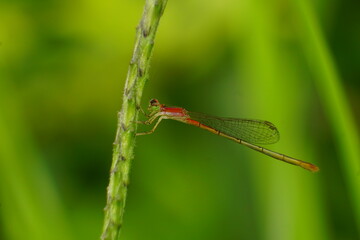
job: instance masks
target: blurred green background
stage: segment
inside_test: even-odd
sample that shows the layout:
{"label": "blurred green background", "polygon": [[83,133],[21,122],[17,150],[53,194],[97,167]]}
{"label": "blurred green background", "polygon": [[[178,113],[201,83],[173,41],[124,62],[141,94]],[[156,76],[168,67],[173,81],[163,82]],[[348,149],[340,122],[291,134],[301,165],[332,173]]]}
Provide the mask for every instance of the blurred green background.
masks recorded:
{"label": "blurred green background", "polygon": [[[153,135],[138,137],[132,169],[123,229],[121,237],[125,240],[154,239],[160,240],[177,239],[284,239],[360,239],[360,149],[358,133],[360,113],[360,30],[359,1],[257,0],[190,0],[170,1],[158,29],[149,81],[145,89],[142,105],[146,107],[150,98],[157,98],[163,103],[220,116],[262,119],[273,122],[280,130],[281,140],[270,149],[317,164],[321,170],[314,174],[297,167],[283,163],[202,130],[173,121],[164,121]],[[99,239],[101,232],[117,114],[120,109],[124,83],[134,44],[135,30],[143,10],[144,0],[79,1],[1,0],[0,8],[0,239]],[[139,132],[149,129],[140,125]]]}

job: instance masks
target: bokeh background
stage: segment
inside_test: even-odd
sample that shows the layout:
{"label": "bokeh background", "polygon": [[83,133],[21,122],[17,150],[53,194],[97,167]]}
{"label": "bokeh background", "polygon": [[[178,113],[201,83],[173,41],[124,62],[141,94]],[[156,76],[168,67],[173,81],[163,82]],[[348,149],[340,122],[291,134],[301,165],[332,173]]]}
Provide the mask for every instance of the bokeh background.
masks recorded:
{"label": "bokeh background", "polygon": [[[145,89],[142,105],[145,109],[150,98],[157,98],[163,103],[220,116],[262,119],[273,122],[280,130],[281,140],[270,149],[317,164],[321,170],[314,174],[297,167],[283,163],[197,128],[173,121],[164,121],[153,135],[138,137],[132,167],[124,224],[121,237],[125,240],[155,239],[159,240],[180,239],[270,239],[283,240],[360,239],[360,147],[359,143],[360,91],[360,2],[356,0],[339,1],[279,0],[190,0],[170,1],[159,26],[151,67],[150,79]],[[136,0],[79,1],[1,0],[0,8],[0,240],[34,239],[100,239],[113,143],[124,83],[134,44],[135,30],[142,13],[144,1]],[[141,125],[139,131],[149,129]]]}

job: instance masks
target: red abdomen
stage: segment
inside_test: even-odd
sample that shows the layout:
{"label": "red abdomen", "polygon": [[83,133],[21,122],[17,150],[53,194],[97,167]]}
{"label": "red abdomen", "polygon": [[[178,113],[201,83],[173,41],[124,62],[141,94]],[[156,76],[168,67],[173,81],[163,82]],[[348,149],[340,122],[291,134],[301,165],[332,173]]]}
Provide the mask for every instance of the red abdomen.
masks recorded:
{"label": "red abdomen", "polygon": [[172,116],[176,116],[183,117],[187,115],[186,110],[182,108],[172,107],[164,107],[160,110],[167,115]]}

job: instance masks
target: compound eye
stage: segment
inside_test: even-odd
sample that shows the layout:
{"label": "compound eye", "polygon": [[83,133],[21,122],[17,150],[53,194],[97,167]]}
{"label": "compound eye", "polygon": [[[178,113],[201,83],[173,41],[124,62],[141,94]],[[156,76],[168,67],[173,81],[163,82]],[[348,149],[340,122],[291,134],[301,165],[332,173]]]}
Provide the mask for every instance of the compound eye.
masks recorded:
{"label": "compound eye", "polygon": [[158,100],[157,99],[153,99],[151,100],[150,101],[150,106],[159,106],[160,104]]}

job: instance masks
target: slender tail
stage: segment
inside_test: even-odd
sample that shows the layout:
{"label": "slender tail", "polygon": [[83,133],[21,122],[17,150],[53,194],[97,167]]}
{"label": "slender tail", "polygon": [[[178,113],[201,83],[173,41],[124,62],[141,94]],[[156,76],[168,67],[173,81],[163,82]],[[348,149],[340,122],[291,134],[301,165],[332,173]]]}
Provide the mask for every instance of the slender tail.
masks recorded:
{"label": "slender tail", "polygon": [[248,147],[252,149],[279,160],[301,167],[312,172],[316,172],[320,170],[319,169],[316,165],[297,159],[275,152],[259,146],[252,144],[242,140],[240,140],[239,143]]}
{"label": "slender tail", "polygon": [[186,123],[199,127],[213,133],[214,134],[222,136],[236,142],[246,146],[252,149],[269,156],[278,160],[298,166],[299,166],[303,168],[312,172],[316,172],[320,170],[317,166],[307,162],[287,156],[267,149],[247,142],[243,140],[237,138],[223,133],[220,131],[213,128],[207,126],[197,121],[191,119],[187,119]]}

